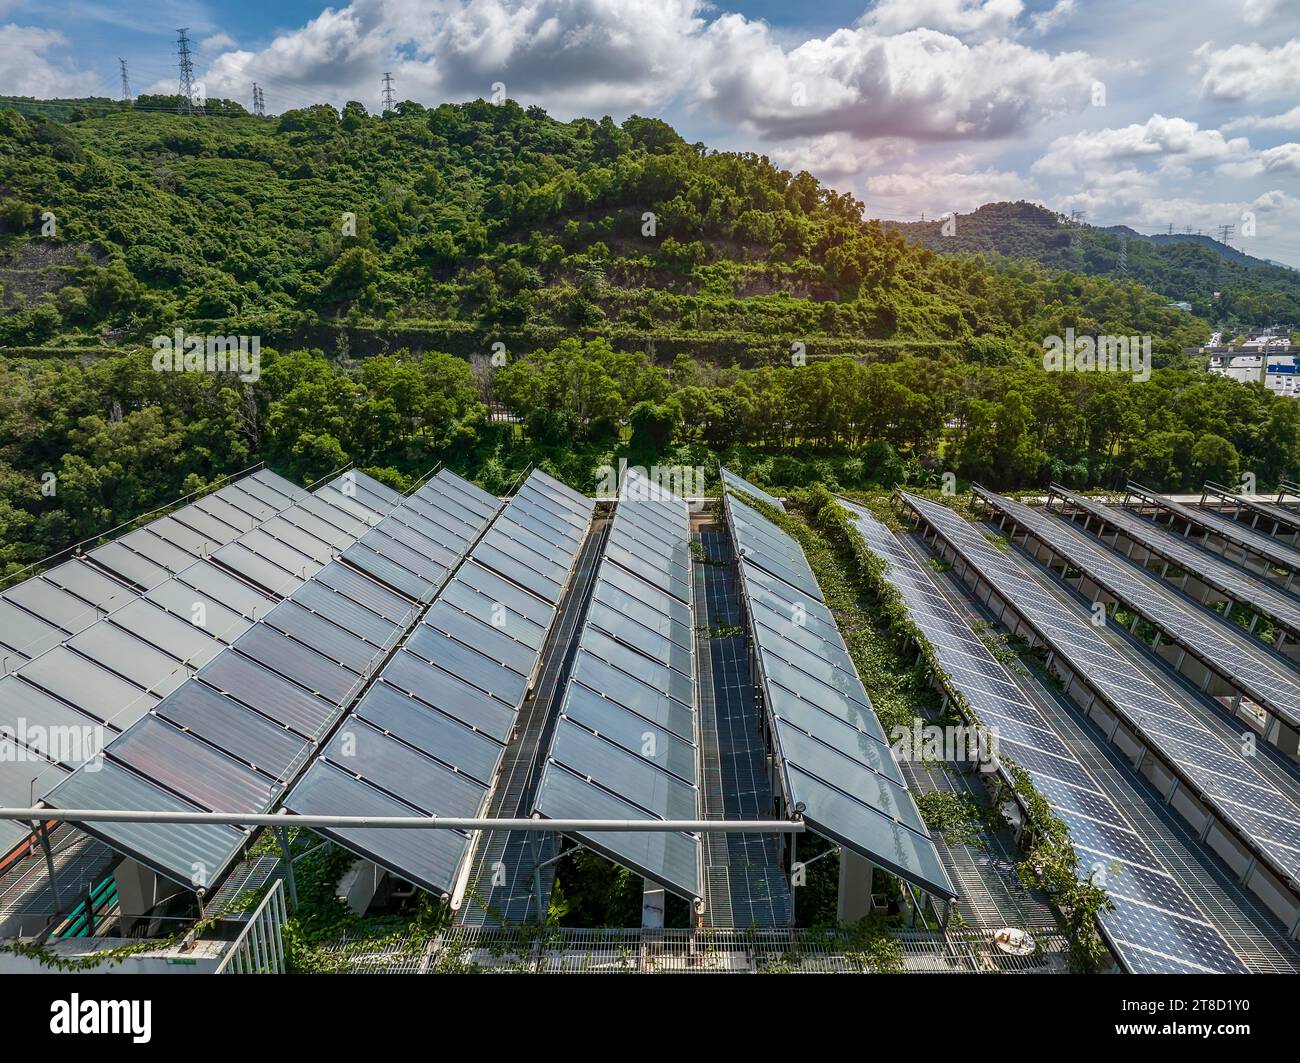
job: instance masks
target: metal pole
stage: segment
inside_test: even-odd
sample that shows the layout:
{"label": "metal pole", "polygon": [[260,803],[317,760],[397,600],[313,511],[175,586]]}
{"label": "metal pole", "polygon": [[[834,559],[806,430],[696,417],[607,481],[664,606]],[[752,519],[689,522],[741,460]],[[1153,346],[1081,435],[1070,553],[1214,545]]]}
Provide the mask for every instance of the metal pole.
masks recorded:
{"label": "metal pole", "polygon": [[553,833],[594,832],[640,833],[650,832],[769,834],[805,830],[805,825],[799,820],[661,820],[430,817],[256,814],[252,813],[93,809],[18,808],[0,807],[0,820],[178,824],[208,823],[249,826],[347,827],[352,828],[540,831]]}
{"label": "metal pole", "polygon": [[48,874],[54,903],[54,915],[62,915],[62,906],[58,886],[57,876],[52,856],[52,851],[49,841],[45,821],[33,819],[30,825],[35,829],[44,854]]}
{"label": "metal pole", "polygon": [[539,926],[545,926],[545,914],[543,910],[543,901],[539,841],[537,832],[530,832],[528,836],[533,858],[533,882],[534,898]]}
{"label": "metal pole", "polygon": [[287,879],[291,908],[296,911],[298,904],[295,875],[289,840],[283,825],[275,828],[276,837],[281,851],[283,861],[287,871]]}

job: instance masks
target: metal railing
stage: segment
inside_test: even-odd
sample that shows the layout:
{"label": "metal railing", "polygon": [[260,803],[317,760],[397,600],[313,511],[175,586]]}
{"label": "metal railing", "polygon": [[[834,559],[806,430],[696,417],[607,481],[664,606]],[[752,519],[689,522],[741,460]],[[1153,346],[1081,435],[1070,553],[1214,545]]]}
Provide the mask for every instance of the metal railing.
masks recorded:
{"label": "metal railing", "polygon": [[285,974],[285,963],[282,930],[287,918],[283,879],[276,879],[266,895],[259,904],[217,968],[215,974]]}

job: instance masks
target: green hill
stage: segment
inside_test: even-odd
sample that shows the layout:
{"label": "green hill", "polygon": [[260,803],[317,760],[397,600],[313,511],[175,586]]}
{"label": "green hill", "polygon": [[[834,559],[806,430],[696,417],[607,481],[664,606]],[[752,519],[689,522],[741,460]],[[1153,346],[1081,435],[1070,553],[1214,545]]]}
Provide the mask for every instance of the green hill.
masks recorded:
{"label": "green hill", "polygon": [[[257,333],[272,340],[329,347],[343,325],[354,354],[397,346],[474,353],[499,340],[518,353],[578,332],[653,350],[661,361],[681,351],[724,363],[787,360],[792,341],[818,355],[979,350],[1003,361],[1072,324],[1076,330],[1153,333],[1165,359],[1202,334],[1200,327],[1139,287],[938,257],[861,218],[861,204],[755,155],[709,152],[655,119],[553,121],[540,109],[478,102],[429,110],[409,102],[384,118],[320,105],[262,121],[227,109],[220,119],[172,114],[169,97],[155,110],[83,109],[77,122],[0,111],[0,280],[9,314],[0,324],[0,344],[94,346],[103,332],[140,340],[179,324]],[[51,244],[84,253],[84,265],[47,259]],[[49,210],[58,225],[54,240],[41,235],[41,217]]]}
{"label": "green hill", "polygon": [[[957,215],[947,235],[942,221],[904,223],[886,222],[885,228],[902,233],[911,241],[938,252],[1032,261],[1049,268],[1135,281],[1172,300],[1191,303],[1195,315],[1221,325],[1300,323],[1300,271],[1254,258],[1207,236],[1175,233],[1145,236],[1125,226],[1101,227],[1072,223],[1066,218],[1040,206],[1022,201],[986,204],[969,214]],[[1121,246],[1125,252],[1126,273],[1121,269]]]}
{"label": "green hill", "polygon": [[[540,109],[478,101],[429,109],[407,102],[385,117],[321,105],[262,120],[215,101],[208,116],[177,115],[172,97],[130,107],[92,101],[24,101],[0,110],[0,574],[260,461],[306,483],[352,461],[399,487],[440,460],[503,493],[532,462],[586,491],[619,459],[714,469],[717,458],[771,486],[938,486],[948,474],[1002,488],[1122,483],[1129,475],[1158,487],[1185,487],[1249,470],[1266,486],[1300,465],[1300,403],[1208,374],[1180,351],[1207,338],[1209,325],[1138,282],[1055,269],[1024,258],[937,254],[862,216],[862,204],[754,154],[709,152],[654,118],[555,121]],[[256,381],[227,372],[155,372],[150,341],[180,328],[191,334],[256,336],[263,355]],[[1044,341],[1074,333],[1150,338],[1155,373],[1045,372]]]}

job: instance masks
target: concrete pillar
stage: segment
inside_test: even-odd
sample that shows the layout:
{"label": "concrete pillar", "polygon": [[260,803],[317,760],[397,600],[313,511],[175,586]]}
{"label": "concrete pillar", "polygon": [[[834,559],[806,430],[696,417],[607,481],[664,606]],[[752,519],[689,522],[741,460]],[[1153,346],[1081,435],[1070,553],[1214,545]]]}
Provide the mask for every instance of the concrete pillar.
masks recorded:
{"label": "concrete pillar", "polygon": [[837,917],[841,924],[854,924],[873,911],[872,890],[875,866],[861,856],[846,848],[840,847],[840,860]]}
{"label": "concrete pillar", "polygon": [[665,908],[665,889],[647,879],[644,882],[642,914],[642,929],[660,929],[664,928]]}

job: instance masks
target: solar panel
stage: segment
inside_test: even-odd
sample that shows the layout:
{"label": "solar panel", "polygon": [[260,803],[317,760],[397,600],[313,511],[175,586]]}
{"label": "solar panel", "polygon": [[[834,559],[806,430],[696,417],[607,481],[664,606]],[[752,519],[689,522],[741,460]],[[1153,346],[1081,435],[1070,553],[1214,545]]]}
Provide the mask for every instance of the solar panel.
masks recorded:
{"label": "solar panel", "polygon": [[1248,527],[1257,530],[1260,517],[1273,522],[1272,534],[1294,535],[1300,528],[1300,516],[1285,507],[1266,502],[1251,494],[1236,494],[1217,484],[1206,483],[1203,495],[1203,505],[1208,503],[1211,496],[1219,499],[1218,510],[1223,511],[1223,503],[1232,503],[1232,518],[1243,524],[1240,514],[1248,513],[1251,517]]}
{"label": "solar panel", "polygon": [[[723,499],[740,563],[741,586],[754,645],[759,688],[772,726],[787,806],[803,809],[804,818],[813,829],[934,895],[950,898],[957,896],[905,783],[867,694],[822,599],[814,575],[797,542],[765,517],[726,491]],[[781,589],[776,602],[790,601],[790,610],[773,603],[773,588]],[[817,628],[807,626],[809,611],[819,620]]]}
{"label": "solar panel", "polygon": [[1069,508],[1080,512],[1084,517],[1084,528],[1089,529],[1094,520],[1119,532],[1145,550],[1167,561],[1185,573],[1268,618],[1300,639],[1300,603],[1265,580],[1248,573],[1193,544],[1186,538],[1172,534],[1122,508],[1103,505],[1054,485],[1051,494],[1066,501]]}
{"label": "solar panel", "polygon": [[[92,717],[43,692],[13,674],[0,679],[0,733],[18,745],[70,769],[77,768],[99,752],[105,737],[101,724]],[[25,801],[31,802],[44,791],[27,792]]]}
{"label": "solar panel", "polygon": [[1271,538],[1256,532],[1242,524],[1205,509],[1190,507],[1130,482],[1126,490],[1141,500],[1177,517],[1188,527],[1195,528],[1203,535],[1221,537],[1249,554],[1259,557],[1293,576],[1300,572],[1300,551],[1284,546]]}
{"label": "solar panel", "polygon": [[[636,483],[617,503],[568,683],[535,801],[536,811],[549,818],[575,818],[696,819],[700,813],[693,639],[673,641],[674,623],[693,633],[688,511],[675,496],[651,494]],[[662,833],[643,835],[584,832],[575,835],[614,861],[692,901],[702,895],[700,840],[696,836]],[[633,601],[633,610],[619,611],[618,603]]]}
{"label": "solar panel", "polygon": [[822,595],[797,545],[759,513],[728,494],[728,509],[735,515],[731,518],[739,556],[816,601],[822,601]]}
{"label": "solar panel", "polygon": [[1293,678],[1288,666],[1273,660],[1232,625],[1176,597],[1168,587],[1137,564],[1098,545],[1066,521],[977,487],[975,494],[1029,532],[1107,592],[1145,618],[1173,641],[1190,650],[1197,658],[1271,712],[1295,725],[1300,724],[1300,682]]}
{"label": "solar panel", "polygon": [[[1095,693],[1159,754],[1174,774],[1214,810],[1224,822],[1232,823],[1249,845],[1285,879],[1295,883],[1300,875],[1300,851],[1287,842],[1285,823],[1300,823],[1300,808],[1277,788],[1246,755],[1205,728],[1190,709],[1167,693],[1148,671],[1156,666],[1104,639],[1078,609],[1066,607],[1027,574],[1013,558],[994,548],[977,530],[946,507],[904,493],[905,503],[1018,612],[1043,643],[1053,649]],[[1251,810],[1267,813],[1268,820],[1257,820]]]}
{"label": "solar panel", "polygon": [[224,695],[202,682],[185,683],[156,706],[155,713],[179,728],[193,734],[275,779],[285,779],[304,759],[310,747],[309,741],[284,726]]}
{"label": "solar panel", "polygon": [[730,487],[760,500],[784,512],[784,507],[780,500],[759,488],[748,480],[724,468],[720,468],[720,475],[724,487]]}
{"label": "solar panel", "polygon": [[[266,810],[280,789],[274,781],[220,752],[214,747],[154,715],[149,715],[114,739],[106,752],[112,761],[135,771],[143,777],[210,811],[261,812]],[[58,793],[51,796],[57,807]]]}
{"label": "solar panel", "polygon": [[[117,577],[145,591],[171,577],[173,571],[154,562],[129,548],[123,540],[112,542],[91,551],[87,555],[99,566],[111,572]],[[191,563],[193,558],[184,554]]]}
{"label": "solar panel", "polygon": [[[386,868],[401,878],[436,894],[447,892],[469,843],[467,836],[457,831],[427,830],[317,828],[318,833]],[[321,809],[346,809],[348,814],[379,816],[415,816],[420,811],[324,761],[317,760],[286,798],[283,805],[291,812],[310,814]]]}
{"label": "solar panel", "polygon": [[[265,811],[360,692],[398,634],[413,618],[418,606],[343,563],[312,564],[319,579],[306,581],[288,598],[277,602],[206,561],[180,574],[245,610],[258,612],[261,622],[249,624],[191,678],[178,684],[153,710],[106,744],[105,763],[126,774],[109,776],[110,788],[122,779],[210,811]],[[171,826],[142,825],[127,832],[100,832],[108,843],[182,883],[191,880],[190,863],[163,836]],[[223,873],[246,838],[242,831],[204,837],[198,860],[208,881]],[[160,651],[130,657],[129,671],[134,682],[158,688],[157,669],[181,666]],[[137,634],[156,634],[161,645],[180,636],[179,622],[150,601],[140,605],[156,613]],[[74,777],[72,786],[55,788],[45,799],[58,807],[74,807],[70,793],[98,802],[96,788]],[[97,625],[83,650],[105,652],[122,639],[137,640],[112,624]],[[230,546],[253,540],[255,550],[291,549],[260,531]],[[386,506],[387,491],[369,490],[358,480],[356,491]],[[356,522],[360,542],[383,533]],[[399,756],[377,761],[410,767]],[[169,601],[183,609],[186,591]],[[117,807],[95,802],[85,807]]]}
{"label": "solar panel", "polygon": [[40,619],[34,614],[7,600],[0,598],[0,656],[6,669],[33,657],[64,640],[69,633]]}
{"label": "solar panel", "polygon": [[[167,824],[165,830],[148,823],[79,823],[80,828],[121,852],[126,852],[167,877],[198,886],[210,882],[248,836],[242,831],[226,825],[200,824]],[[170,811],[204,811],[200,807],[152,784],[125,768],[105,759],[92,771],[80,770],[70,775],[46,797],[47,802],[59,808],[95,808]]]}
{"label": "solar panel", "polygon": [[122,676],[143,689],[159,697],[164,696],[187,678],[191,671],[174,658],[109,623],[92,626],[68,641],[66,645],[83,656]]}
{"label": "solar panel", "polygon": [[75,708],[99,721],[123,728],[147,712],[158,701],[155,697],[61,645],[25,664],[21,671],[23,678],[62,699]]}
{"label": "solar panel", "polygon": [[[582,536],[572,534],[569,523],[515,552],[528,563],[505,555],[500,546],[514,541],[496,530],[502,520],[509,524],[521,504],[517,498],[505,507],[493,528],[477,543],[329,743],[285,800],[285,807],[302,815],[355,807],[382,809],[386,815],[476,816],[487,804],[498,766],[537,667],[544,638],[555,616],[554,605],[533,593],[533,586],[552,588],[556,598],[569,579]],[[327,831],[321,833],[428,891],[451,894],[470,854],[473,838],[451,831]],[[435,484],[447,498],[457,499],[475,492],[456,484]],[[544,581],[531,565],[544,565],[549,575]],[[525,487],[541,477],[534,472]],[[586,521],[594,506],[587,501]]]}
{"label": "solar panel", "polygon": [[1016,738],[1001,751],[1017,760],[1028,759],[1022,750],[1038,753],[1035,764],[1024,764],[1035,784],[1068,827],[1081,861],[1080,873],[1090,879],[1096,876],[1116,907],[1099,918],[1115,952],[1131,973],[1153,973],[1159,968],[1153,957],[1169,953],[1194,961],[1196,967],[1219,972],[1243,972],[1247,969],[1218,931],[1210,925],[1193,900],[1076,757],[985,644],[975,636],[923,568],[885,525],[863,507],[839,500],[857,519],[854,526],[870,550],[885,563],[885,576],[901,595],[912,619],[932,646],[949,688],[963,695],[981,724],[1000,736]]}

